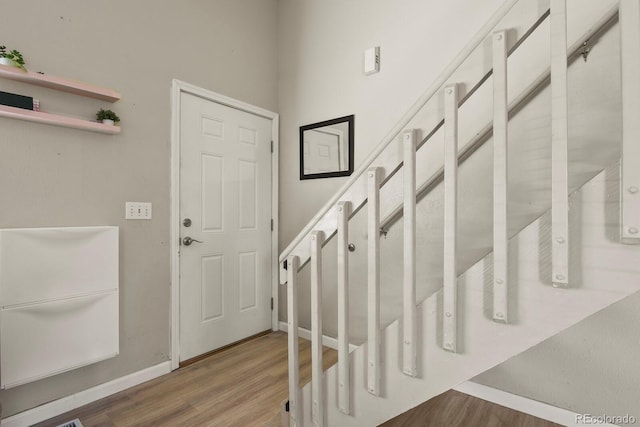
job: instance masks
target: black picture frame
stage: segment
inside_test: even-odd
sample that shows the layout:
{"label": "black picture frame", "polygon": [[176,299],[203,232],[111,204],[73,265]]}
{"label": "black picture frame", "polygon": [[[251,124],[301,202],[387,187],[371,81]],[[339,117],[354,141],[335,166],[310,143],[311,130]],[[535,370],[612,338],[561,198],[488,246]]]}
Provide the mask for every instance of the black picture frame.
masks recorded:
{"label": "black picture frame", "polygon": [[[355,115],[346,116],[302,126],[301,125],[299,133],[300,141],[300,180],[349,176],[353,173],[354,167],[354,135]],[[305,149],[304,145],[305,139],[305,132],[325,127],[331,127],[342,123],[347,123],[348,146],[347,150],[348,156],[346,169],[327,172],[311,173],[305,171]]]}

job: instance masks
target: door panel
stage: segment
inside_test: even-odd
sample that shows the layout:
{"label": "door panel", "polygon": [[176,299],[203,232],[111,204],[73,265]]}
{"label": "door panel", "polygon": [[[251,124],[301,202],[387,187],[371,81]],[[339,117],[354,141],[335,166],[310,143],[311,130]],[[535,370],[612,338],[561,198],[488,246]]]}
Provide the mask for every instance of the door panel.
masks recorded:
{"label": "door panel", "polygon": [[224,162],[222,157],[206,154],[202,154],[202,213],[203,231],[207,232],[214,231],[222,231],[223,217],[223,178]]}
{"label": "door panel", "polygon": [[202,321],[204,322],[222,317],[224,314],[224,293],[223,289],[224,281],[224,255],[215,255],[213,256],[203,256],[201,260],[201,268],[202,274],[201,278],[202,312]]}
{"label": "door panel", "polygon": [[256,306],[257,284],[257,254],[255,251],[239,254],[239,274],[240,296],[240,311],[253,308]]}
{"label": "door panel", "polygon": [[252,161],[239,160],[238,165],[239,196],[240,208],[239,210],[240,218],[239,228],[243,229],[255,229],[257,222],[257,178],[256,163]]}

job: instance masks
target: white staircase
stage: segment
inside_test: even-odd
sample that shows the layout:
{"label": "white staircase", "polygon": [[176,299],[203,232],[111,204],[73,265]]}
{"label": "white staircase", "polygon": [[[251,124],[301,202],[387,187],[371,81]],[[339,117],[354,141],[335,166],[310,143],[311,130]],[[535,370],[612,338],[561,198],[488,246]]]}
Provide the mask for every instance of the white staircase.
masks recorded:
{"label": "white staircase", "polygon": [[[550,11],[529,0],[509,0],[372,154],[345,185],[281,255],[281,282],[288,286],[290,425],[345,426],[375,426],[522,352],[640,289],[640,207],[640,4],[637,0],[581,1],[580,8],[567,7],[566,0],[549,0]],[[298,294],[309,262],[312,342],[312,382],[301,390],[298,385]],[[338,364],[322,373],[322,352],[324,283],[336,283]],[[604,93],[599,99],[597,88],[570,89],[589,72],[576,68],[583,57],[591,62],[591,82],[605,74],[615,80],[621,75],[622,97]],[[469,209],[468,202],[482,186],[460,183],[492,180],[490,198]],[[529,151],[543,150],[543,177],[531,180]],[[545,99],[549,126],[529,126]],[[368,248],[363,260],[347,250],[348,243],[357,240]],[[366,304],[349,304],[357,281],[366,296]],[[621,130],[620,137],[607,126],[598,126],[598,120],[613,120]],[[584,121],[587,131],[570,126],[571,117]],[[608,49],[609,55],[601,54],[600,64],[593,49]],[[440,264],[435,275],[423,270],[433,270],[433,258]],[[349,343],[364,343],[350,354]],[[437,192],[436,203],[423,203]],[[431,238],[434,223],[440,237]],[[608,102],[622,108],[604,108]],[[524,118],[524,131],[516,126]],[[596,158],[580,157],[585,151]],[[487,220],[490,227],[477,227]]]}

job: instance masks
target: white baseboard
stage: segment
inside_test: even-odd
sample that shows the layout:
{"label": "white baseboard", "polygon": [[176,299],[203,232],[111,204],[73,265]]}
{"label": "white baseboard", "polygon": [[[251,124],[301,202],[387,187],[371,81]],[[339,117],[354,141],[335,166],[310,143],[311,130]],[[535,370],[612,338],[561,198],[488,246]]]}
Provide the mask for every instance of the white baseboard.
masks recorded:
{"label": "white baseboard", "polygon": [[[337,350],[338,348],[338,343],[337,339],[326,335],[323,335],[322,341],[324,346]],[[302,327],[298,327],[298,337],[311,341],[311,331]],[[284,332],[288,332],[288,323],[281,321],[279,323],[279,330]],[[349,352],[351,352],[360,346],[349,344]]]}
{"label": "white baseboard", "polygon": [[[574,412],[510,393],[480,384],[475,382],[467,381],[453,388],[455,390],[490,402],[521,412],[559,424],[571,427],[584,426],[589,423],[584,422],[579,423],[579,414]],[[612,424],[601,423],[597,426],[607,426],[616,427]]]}
{"label": "white baseboard", "polygon": [[3,427],[27,427],[46,420],[121,391],[171,372],[171,362],[167,361],[142,370],[74,394],[42,405],[1,420],[0,425]]}

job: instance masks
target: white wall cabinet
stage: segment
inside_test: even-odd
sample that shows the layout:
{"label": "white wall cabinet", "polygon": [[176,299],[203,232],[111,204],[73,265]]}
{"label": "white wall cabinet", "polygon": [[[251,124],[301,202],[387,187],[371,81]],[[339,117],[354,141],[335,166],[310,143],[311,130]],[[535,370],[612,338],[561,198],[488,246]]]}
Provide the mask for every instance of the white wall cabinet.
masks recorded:
{"label": "white wall cabinet", "polygon": [[118,330],[119,318],[118,227],[75,227],[65,228],[0,229],[0,387],[10,388],[116,356],[119,350]]}

